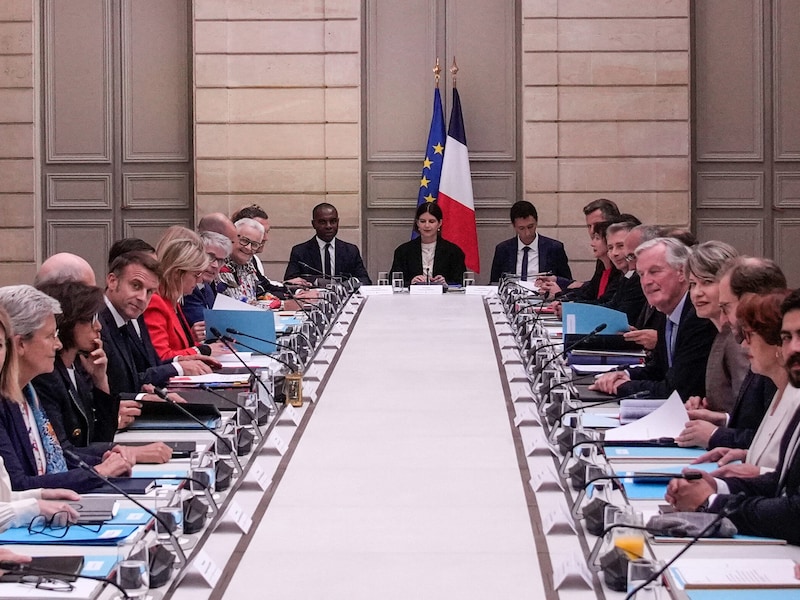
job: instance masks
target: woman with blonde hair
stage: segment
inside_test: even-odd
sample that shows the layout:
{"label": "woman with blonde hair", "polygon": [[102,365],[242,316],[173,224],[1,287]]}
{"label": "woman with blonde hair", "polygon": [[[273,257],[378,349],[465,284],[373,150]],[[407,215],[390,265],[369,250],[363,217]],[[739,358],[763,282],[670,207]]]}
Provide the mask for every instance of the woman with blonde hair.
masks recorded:
{"label": "woman with blonde hair", "polygon": [[[182,310],[182,302],[183,296],[192,292],[201,279],[209,260],[202,243],[197,235],[186,229],[183,238],[180,230],[172,228],[167,232],[172,239],[159,242],[157,250],[162,272],[158,292],[154,293],[143,315],[153,346],[161,360],[169,360],[185,355],[209,356],[215,351],[220,353],[223,349],[220,343],[205,344],[195,339],[192,329]],[[208,359],[212,366],[220,366],[216,360]]]}

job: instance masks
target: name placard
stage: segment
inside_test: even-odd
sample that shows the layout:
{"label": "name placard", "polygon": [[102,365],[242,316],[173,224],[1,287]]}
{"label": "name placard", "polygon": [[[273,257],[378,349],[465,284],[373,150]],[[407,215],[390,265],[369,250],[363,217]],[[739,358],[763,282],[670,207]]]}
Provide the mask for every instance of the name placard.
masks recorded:
{"label": "name placard", "polygon": [[364,296],[391,295],[393,294],[393,290],[392,286],[387,285],[373,286],[363,286],[363,285],[359,288],[359,292]]}
{"label": "name placard", "polygon": [[464,287],[466,295],[471,295],[488,296],[497,294],[497,286],[490,286],[472,285],[465,288]]}
{"label": "name placard", "polygon": [[223,570],[217,566],[205,550],[201,549],[193,555],[192,565],[196,571],[200,574],[203,579],[211,588],[215,587],[219,580]]}
{"label": "name placard", "polygon": [[441,295],[443,292],[443,285],[430,284],[432,285],[411,285],[409,288],[410,295]]}

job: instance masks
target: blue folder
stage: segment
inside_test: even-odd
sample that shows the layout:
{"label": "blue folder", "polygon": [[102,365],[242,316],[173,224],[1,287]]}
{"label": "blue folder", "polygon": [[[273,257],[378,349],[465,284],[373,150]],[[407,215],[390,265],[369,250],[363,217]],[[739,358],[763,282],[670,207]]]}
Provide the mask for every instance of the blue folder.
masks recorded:
{"label": "blue folder", "polygon": [[612,446],[604,449],[606,455],[609,460],[670,460],[674,462],[681,461],[689,462],[705,453],[706,450],[698,448],[664,447],[665,446]]}
{"label": "blue folder", "polygon": [[[89,528],[73,525],[65,532],[61,530],[52,531],[50,536],[44,533],[30,533],[27,526],[11,528],[0,534],[0,544],[91,545],[116,545],[136,531],[139,526],[135,525],[105,525]],[[52,537],[64,533],[64,537]]]}
{"label": "blue folder", "polygon": [[[231,328],[254,337],[241,336],[241,340],[247,347],[233,344],[237,351],[242,352],[255,350],[264,354],[274,353],[277,349],[276,342],[276,331],[274,314],[268,310],[216,310],[204,309],[204,315],[207,339],[213,339],[212,327],[218,329],[222,334],[227,335],[235,339],[237,335],[228,333],[226,329]],[[267,342],[260,341],[253,338],[259,338]]]}

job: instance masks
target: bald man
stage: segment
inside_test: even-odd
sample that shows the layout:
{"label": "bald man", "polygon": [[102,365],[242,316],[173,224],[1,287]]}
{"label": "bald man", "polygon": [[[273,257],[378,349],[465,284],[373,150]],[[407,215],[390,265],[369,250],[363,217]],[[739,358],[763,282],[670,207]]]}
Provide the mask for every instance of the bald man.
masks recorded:
{"label": "bald man", "polygon": [[69,253],[57,253],[44,261],[36,275],[33,284],[37,288],[45,283],[52,284],[58,284],[68,282],[78,282],[93,286],[97,285],[94,272],[90,264],[82,257]]}
{"label": "bald man", "polygon": [[225,215],[221,213],[211,213],[201,218],[198,223],[197,228],[198,233],[205,231],[215,232],[229,238],[234,245],[237,241],[237,231],[232,221]]}

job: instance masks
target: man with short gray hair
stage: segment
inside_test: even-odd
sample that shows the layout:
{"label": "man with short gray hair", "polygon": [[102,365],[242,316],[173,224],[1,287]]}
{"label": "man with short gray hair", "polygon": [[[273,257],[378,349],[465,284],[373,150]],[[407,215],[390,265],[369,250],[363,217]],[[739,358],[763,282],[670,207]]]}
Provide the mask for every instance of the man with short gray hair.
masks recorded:
{"label": "man with short gray hair", "polygon": [[713,340],[717,333],[716,328],[710,320],[698,318],[688,293],[688,280],[685,274],[685,266],[690,252],[685,245],[673,238],[656,238],[642,244],[636,249],[637,269],[643,291],[648,302],[657,310],[667,317],[657,331],[658,338],[652,359],[647,365],[624,372],[607,373],[599,378],[591,388],[608,393],[624,396],[647,390],[655,398],[665,398],[677,390],[684,402],[694,395],[705,396],[705,376],[706,364]]}

